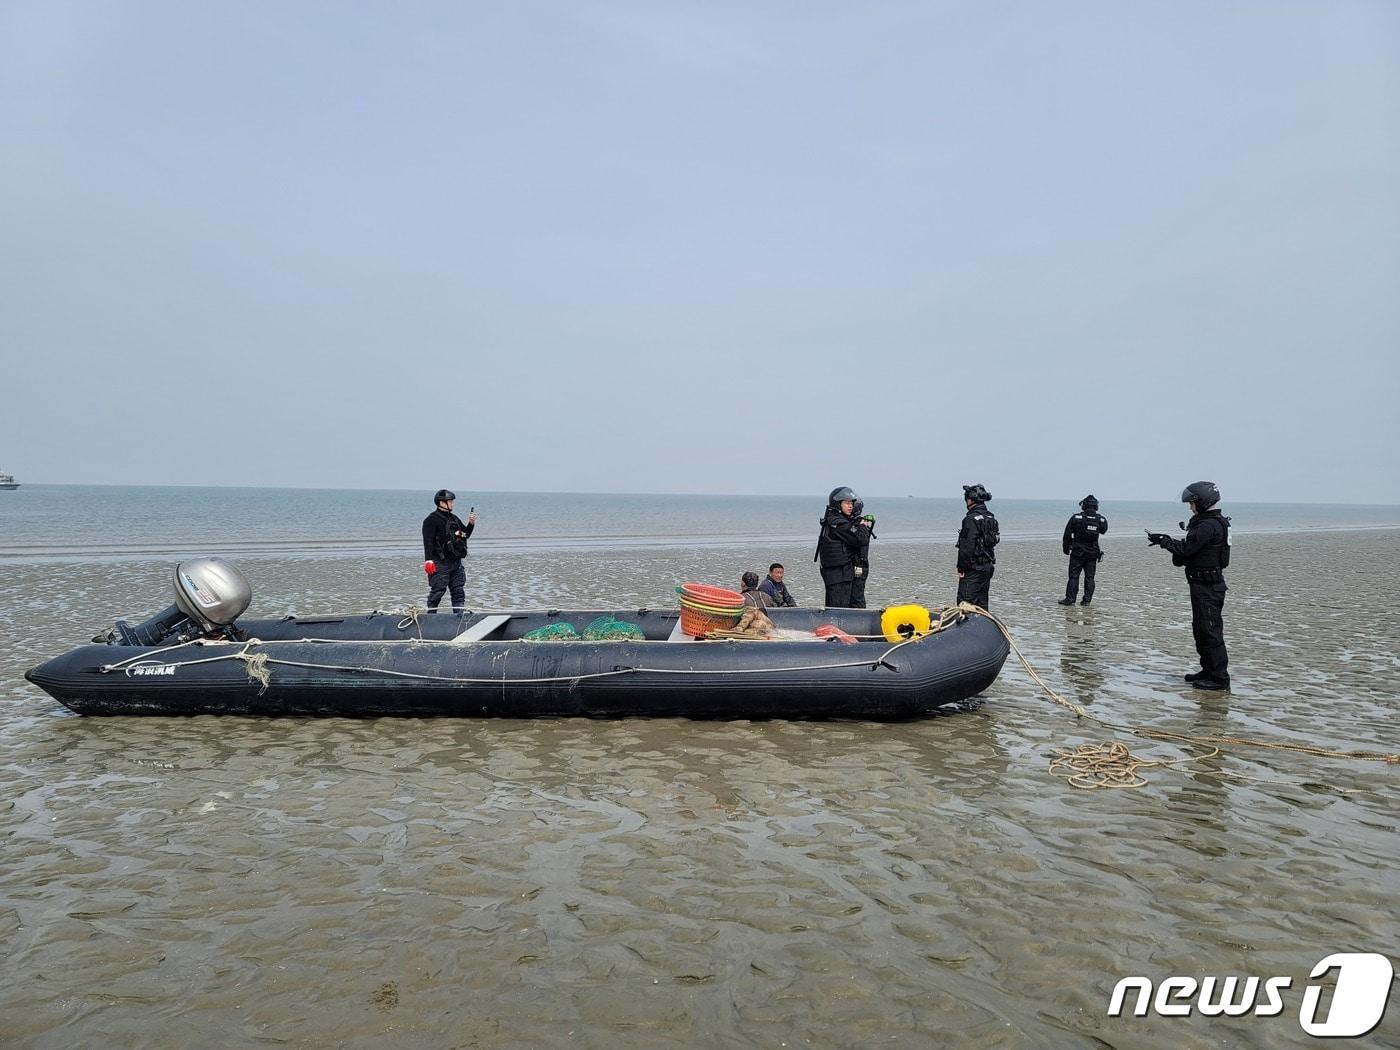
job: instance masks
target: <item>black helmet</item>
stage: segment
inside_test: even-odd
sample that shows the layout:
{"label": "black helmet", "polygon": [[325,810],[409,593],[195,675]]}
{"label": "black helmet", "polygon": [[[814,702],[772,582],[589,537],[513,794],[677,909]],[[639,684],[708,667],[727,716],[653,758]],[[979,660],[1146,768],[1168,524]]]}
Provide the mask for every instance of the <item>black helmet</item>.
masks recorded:
{"label": "black helmet", "polygon": [[829,496],[829,506],[836,506],[845,500],[856,501],[857,497],[853,490],[847,486],[842,486],[832,490]]}
{"label": "black helmet", "polygon": [[1181,494],[1181,502],[1186,503],[1195,502],[1200,510],[1208,509],[1220,501],[1221,494],[1214,482],[1206,481],[1200,481],[1188,485]]}
{"label": "black helmet", "polygon": [[741,580],[743,587],[751,589],[757,587],[759,580],[759,576],[754,571],[747,571],[742,574]]}
{"label": "black helmet", "polygon": [[1093,494],[1089,494],[1084,499],[1080,501],[1081,508],[1087,510],[1091,508],[1097,509],[1099,502]]}
{"label": "black helmet", "polygon": [[975,502],[985,502],[991,500],[992,496],[980,482],[969,486],[965,485],[963,488],[965,499]]}
{"label": "black helmet", "polygon": [[434,500],[435,504],[446,501],[452,501],[456,499],[456,495],[452,491],[445,489],[439,489],[434,496]]}

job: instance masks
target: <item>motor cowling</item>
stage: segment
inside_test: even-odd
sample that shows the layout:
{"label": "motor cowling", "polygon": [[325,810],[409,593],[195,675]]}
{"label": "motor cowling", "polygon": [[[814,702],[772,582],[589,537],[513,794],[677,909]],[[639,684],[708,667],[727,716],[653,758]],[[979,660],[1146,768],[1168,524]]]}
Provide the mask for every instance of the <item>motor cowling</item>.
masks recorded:
{"label": "motor cowling", "polygon": [[202,558],[176,564],[173,583],[175,604],[136,626],[119,620],[109,639],[115,645],[151,646],[167,642],[188,641],[198,637],[230,633],[235,621],[250,605],[252,594],[248,581],[235,567],[218,558]]}

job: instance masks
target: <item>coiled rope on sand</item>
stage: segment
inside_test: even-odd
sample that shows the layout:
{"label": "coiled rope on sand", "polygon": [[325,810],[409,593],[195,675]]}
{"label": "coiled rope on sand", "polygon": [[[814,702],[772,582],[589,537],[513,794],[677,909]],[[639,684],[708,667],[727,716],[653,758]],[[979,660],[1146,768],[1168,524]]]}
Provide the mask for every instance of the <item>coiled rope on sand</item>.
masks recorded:
{"label": "coiled rope on sand", "polygon": [[1078,788],[1141,787],[1148,783],[1137,771],[1154,766],[1168,766],[1214,758],[1226,747],[1251,747],[1294,752],[1322,758],[1400,763],[1400,754],[1368,750],[1335,749],[1310,744],[1221,735],[1183,733],[1123,725],[1089,713],[1083,706],[1070,701],[1051,688],[1036,671],[1020,650],[1006,625],[995,614],[964,601],[956,607],[967,614],[983,616],[996,624],[1029,677],[1057,704],[1072,712],[1076,717],[1090,720],[1106,728],[1148,739],[1210,749],[1209,753],[1168,760],[1142,758],[1118,741],[1080,745],[1073,749],[1055,749],[1048,771]]}

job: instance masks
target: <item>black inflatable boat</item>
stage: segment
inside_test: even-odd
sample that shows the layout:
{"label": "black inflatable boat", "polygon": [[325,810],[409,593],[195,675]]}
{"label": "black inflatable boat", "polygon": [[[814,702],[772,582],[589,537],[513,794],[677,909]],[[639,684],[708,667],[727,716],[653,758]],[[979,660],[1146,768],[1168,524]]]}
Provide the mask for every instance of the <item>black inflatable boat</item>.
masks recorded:
{"label": "black inflatable boat", "polygon": [[[137,628],[120,622],[104,644],[85,645],[29,671],[25,677],[75,712],[96,715],[484,716],[659,716],[701,718],[909,718],[973,697],[995,681],[1009,648],[997,625],[983,616],[968,616],[935,633],[892,644],[881,635],[881,610],[773,609],[769,614],[786,635],[833,624],[859,640],[697,641],[680,633],[677,610],[626,610],[437,614],[371,613],[357,616],[238,620],[217,613],[228,604],[208,580],[209,560],[177,566],[177,605]],[[545,625],[567,623],[582,631],[601,614],[637,626],[644,638],[619,641],[526,641],[523,636]]]}

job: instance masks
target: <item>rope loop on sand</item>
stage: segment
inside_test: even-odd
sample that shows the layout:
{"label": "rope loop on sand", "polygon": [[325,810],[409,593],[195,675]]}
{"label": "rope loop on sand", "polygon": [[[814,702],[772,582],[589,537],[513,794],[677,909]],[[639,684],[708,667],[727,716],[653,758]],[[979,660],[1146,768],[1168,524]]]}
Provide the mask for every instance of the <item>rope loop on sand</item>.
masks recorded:
{"label": "rope loop on sand", "polygon": [[1090,714],[1083,706],[1069,701],[1049,686],[1034,669],[1016,644],[1005,624],[987,610],[965,602],[957,607],[969,615],[981,615],[996,624],[1028,675],[1053,701],[1081,718],[1090,720],[1108,729],[1148,739],[1210,749],[1209,753],[1169,760],[1143,759],[1117,741],[1082,745],[1074,750],[1058,749],[1054,753],[1048,771],[1065,779],[1073,786],[1086,789],[1110,787],[1142,787],[1148,782],[1137,773],[1139,769],[1207,760],[1218,756],[1225,747],[1251,747],[1294,752],[1322,758],[1400,763],[1400,754],[1368,750],[1333,749],[1311,744],[1264,740],[1245,737],[1182,733],[1123,725]]}

